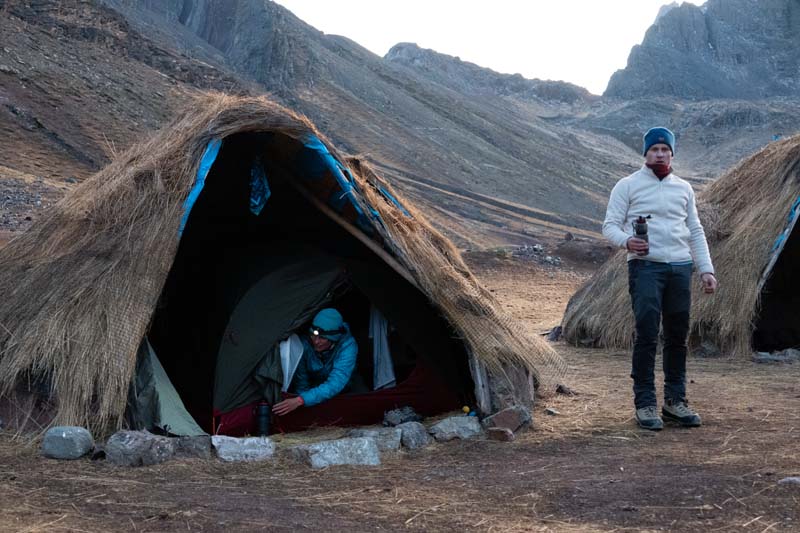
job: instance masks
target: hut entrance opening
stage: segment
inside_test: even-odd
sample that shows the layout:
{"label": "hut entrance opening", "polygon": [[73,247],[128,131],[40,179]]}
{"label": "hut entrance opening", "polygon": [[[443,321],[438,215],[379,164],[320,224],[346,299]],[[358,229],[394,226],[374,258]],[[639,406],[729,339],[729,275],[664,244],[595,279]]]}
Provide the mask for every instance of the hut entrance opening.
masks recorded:
{"label": "hut entrance opening", "polygon": [[795,224],[773,269],[762,289],[760,310],[753,336],[754,350],[772,352],[800,346],[800,293],[797,275],[800,270],[800,231]]}
{"label": "hut entrance opening", "polygon": [[[379,422],[385,410],[409,404],[423,414],[434,414],[471,402],[473,388],[465,346],[429,299],[382,256],[354,236],[352,231],[316,206],[307,192],[318,193],[324,182],[307,181],[301,142],[271,134],[239,134],[225,139],[188,220],[149,333],[150,342],[189,412],[206,431],[217,431],[214,420],[221,414],[246,411],[260,399],[260,389],[252,374],[273,346],[293,331],[304,335],[315,312],[324,307],[336,307],[348,323],[360,349],[356,370],[369,392],[346,395],[327,402],[328,410],[301,409],[293,421],[290,415],[283,429],[296,429],[324,423],[359,424]],[[389,323],[388,341],[398,386],[373,392],[373,340],[369,335],[369,324],[376,308]],[[253,169],[256,162],[263,168],[269,194],[258,215],[253,211]],[[227,434],[248,434],[247,420]]]}

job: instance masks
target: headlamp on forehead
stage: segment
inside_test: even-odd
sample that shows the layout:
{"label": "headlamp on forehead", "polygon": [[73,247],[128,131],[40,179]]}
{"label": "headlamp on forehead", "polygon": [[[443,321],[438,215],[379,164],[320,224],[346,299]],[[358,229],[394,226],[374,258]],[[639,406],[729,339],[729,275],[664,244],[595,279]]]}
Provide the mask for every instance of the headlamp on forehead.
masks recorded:
{"label": "headlamp on forehead", "polygon": [[316,337],[324,337],[322,338],[337,337],[346,332],[345,328],[343,327],[333,330],[328,330],[312,325],[309,330],[309,334]]}

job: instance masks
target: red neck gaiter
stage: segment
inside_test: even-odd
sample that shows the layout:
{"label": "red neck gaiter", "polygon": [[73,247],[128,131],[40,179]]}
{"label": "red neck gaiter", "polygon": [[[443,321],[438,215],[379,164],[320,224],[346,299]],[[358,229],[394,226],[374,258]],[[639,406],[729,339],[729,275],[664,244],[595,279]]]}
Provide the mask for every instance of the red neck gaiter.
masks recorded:
{"label": "red neck gaiter", "polygon": [[646,166],[651,169],[656,176],[661,180],[667,176],[672,172],[672,167],[662,163],[658,163],[654,164],[647,164]]}

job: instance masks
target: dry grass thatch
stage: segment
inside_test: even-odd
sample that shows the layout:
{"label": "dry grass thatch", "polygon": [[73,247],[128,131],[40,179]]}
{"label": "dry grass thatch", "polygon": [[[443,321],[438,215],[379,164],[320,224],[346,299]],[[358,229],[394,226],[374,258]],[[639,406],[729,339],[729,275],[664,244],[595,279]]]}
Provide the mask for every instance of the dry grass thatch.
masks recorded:
{"label": "dry grass thatch", "polygon": [[[144,335],[178,247],[182,205],[192,186],[202,154],[210,140],[248,132],[275,132],[296,140],[310,133],[322,137],[308,120],[264,98],[206,94],[196,97],[173,122],[144,142],[134,145],[51,210],[49,215],[0,251],[0,394],[7,393],[20,383],[44,375],[57,404],[56,422],[108,429],[120,425],[134,368],[137,346]],[[528,336],[499,309],[492,296],[478,284],[452,245],[409,205],[410,218],[373,188],[380,178],[353,158],[348,162],[362,194],[360,200],[379,211],[385,226],[378,228],[393,248],[394,254],[462,335],[467,345],[489,368],[499,372],[507,365],[526,367],[544,384],[554,383],[566,367],[559,356],[540,339]]]}
{"label": "dry grass thatch", "polygon": [[[787,214],[800,194],[800,135],[771,144],[740,163],[718,179],[698,196],[698,209],[705,228],[720,288],[715,295],[708,297],[696,290],[692,308],[692,331],[704,338],[710,339],[726,353],[750,354],[753,323],[759,312],[759,281],[770,259],[773,244],[786,226]],[[564,335],[572,344],[587,339],[607,347],[627,348],[631,346],[633,333],[633,319],[628,292],[625,252],[621,251],[607,262],[570,301],[563,322]]]}

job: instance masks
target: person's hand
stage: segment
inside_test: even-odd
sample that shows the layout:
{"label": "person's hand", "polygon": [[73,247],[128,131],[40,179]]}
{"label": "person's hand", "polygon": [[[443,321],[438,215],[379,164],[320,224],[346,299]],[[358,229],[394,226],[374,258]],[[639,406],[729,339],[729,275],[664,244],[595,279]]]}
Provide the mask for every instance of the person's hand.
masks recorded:
{"label": "person's hand", "polygon": [[718,281],[712,273],[704,273],[700,275],[704,293],[711,294],[715,292],[718,287]]}
{"label": "person's hand", "polygon": [[627,250],[638,255],[645,255],[649,250],[649,242],[639,238],[635,237],[631,237],[626,241],[626,246]]}
{"label": "person's hand", "polygon": [[289,398],[278,403],[273,406],[273,411],[276,415],[281,416],[285,415],[296,409],[304,404],[304,402],[301,396]]}

